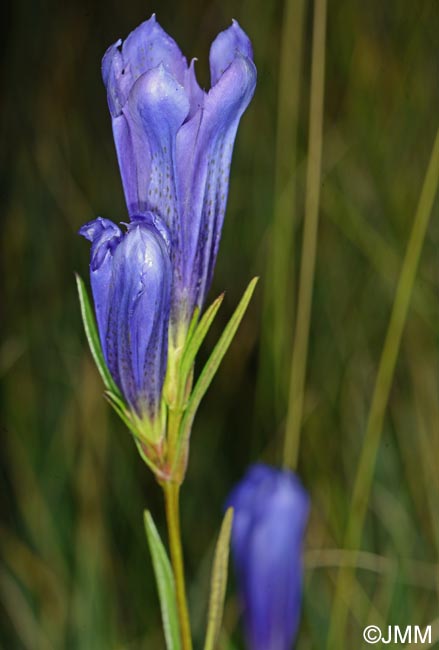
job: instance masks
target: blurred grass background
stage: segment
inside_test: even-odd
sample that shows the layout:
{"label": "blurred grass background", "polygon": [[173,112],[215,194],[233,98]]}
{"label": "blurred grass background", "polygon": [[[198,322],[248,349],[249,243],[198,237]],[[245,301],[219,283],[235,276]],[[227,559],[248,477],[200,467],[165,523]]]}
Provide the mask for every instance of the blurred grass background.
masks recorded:
{"label": "blurred grass background", "polygon": [[[155,12],[162,26],[174,36],[188,57],[197,56],[199,80],[208,87],[208,48],[215,35],[235,17],[252,38],[259,75],[257,93],[240,127],[233,161],[228,213],[211,298],[227,288],[225,303],[203,352],[206,356],[252,274],[261,275],[262,283],[232,347],[201,409],[194,428],[189,470],[182,497],[183,529],[194,631],[198,643],[202,638],[212,548],[227,493],[249,463],[259,459],[280,465],[287,410],[306,184],[313,5],[302,0],[209,1],[97,3],[17,0],[3,5],[1,24],[2,79],[1,162],[1,410],[0,645],[6,649],[163,649],[159,607],[142,522],[142,509],[149,506],[164,533],[161,494],[135,451],[132,440],[102,398],[102,385],[90,357],[81,325],[73,272],[88,275],[88,246],[75,235],[81,224],[97,215],[127,219],[99,65],[106,47]],[[438,52],[439,14],[437,1],[330,0],[327,9],[326,54],[321,202],[305,396],[298,470],[312,497],[313,507],[306,543],[306,574],[303,618],[297,646],[302,650],[326,647],[338,567],[354,564],[357,568],[343,648],[362,647],[361,631],[366,623],[425,626],[438,617],[439,486],[438,293],[438,207],[434,208],[422,252],[383,426],[360,555],[341,550],[380,357],[404,255],[438,123],[439,89]],[[238,606],[230,586],[223,648],[242,648]]]}

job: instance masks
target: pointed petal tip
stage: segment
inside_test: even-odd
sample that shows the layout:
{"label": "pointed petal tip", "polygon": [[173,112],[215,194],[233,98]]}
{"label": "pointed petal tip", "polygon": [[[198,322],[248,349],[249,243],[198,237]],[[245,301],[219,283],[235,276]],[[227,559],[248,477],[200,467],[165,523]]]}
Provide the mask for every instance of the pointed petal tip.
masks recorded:
{"label": "pointed petal tip", "polygon": [[216,84],[224,72],[239,54],[253,61],[253,50],[251,42],[248,36],[240,26],[237,20],[233,19],[231,26],[218,34],[211,46],[209,58],[210,59],[211,77],[212,87]]}

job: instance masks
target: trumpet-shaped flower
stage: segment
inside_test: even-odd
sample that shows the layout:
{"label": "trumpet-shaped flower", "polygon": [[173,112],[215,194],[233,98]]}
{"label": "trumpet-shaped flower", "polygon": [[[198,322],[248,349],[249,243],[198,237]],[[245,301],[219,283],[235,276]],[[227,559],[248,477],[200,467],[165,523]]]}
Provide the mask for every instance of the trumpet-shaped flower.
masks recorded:
{"label": "trumpet-shaped flower", "polygon": [[212,88],[207,92],[202,91],[196,79],[193,60],[189,66],[174,40],[159,26],[154,15],[131,33],[123,43],[119,40],[107,50],[103,60],[102,69],[112,120],[113,132],[128,211],[131,219],[152,212],[165,222],[170,234],[173,277],[171,325],[186,328],[196,306],[202,306],[211,281],[220,239],[227,197],[232,150],[239,121],[254,93],[256,74],[250,41],[236,21],[225,31],[219,34],[211,46],[210,61]]}
{"label": "trumpet-shaped flower", "polygon": [[232,548],[243,605],[246,637],[249,650],[291,650],[299,620],[302,586],[302,543],[309,510],[309,497],[293,473],[279,470],[262,465],[256,465],[251,468],[229,497],[227,505],[234,507],[234,520],[232,532]]}
{"label": "trumpet-shaped flower", "polygon": [[154,442],[158,442],[162,434],[161,409],[161,394],[166,370],[171,281],[172,276],[166,228],[154,215],[147,213],[133,218],[125,233],[108,219],[98,218],[81,227],[80,234],[92,242],[91,251],[90,276],[98,328],[102,349],[107,366],[116,384],[135,415],[143,423],[146,435]]}

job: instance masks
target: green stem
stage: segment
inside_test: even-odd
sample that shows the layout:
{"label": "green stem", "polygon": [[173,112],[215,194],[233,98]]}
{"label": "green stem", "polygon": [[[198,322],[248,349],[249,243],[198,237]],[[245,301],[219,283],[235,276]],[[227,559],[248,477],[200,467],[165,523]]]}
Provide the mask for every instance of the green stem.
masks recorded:
{"label": "green stem", "polygon": [[192,642],[189,616],[186,593],[183,556],[181,540],[179,504],[179,496],[180,486],[172,482],[165,482],[163,486],[165,501],[170,551],[176,589],[176,595],[181,637],[182,645],[182,650],[192,650]]}
{"label": "green stem", "polygon": [[284,11],[279,76],[278,106],[276,140],[274,208],[272,246],[269,262],[269,271],[272,281],[267,283],[267,299],[272,302],[272,312],[273,323],[270,327],[269,339],[272,342],[276,407],[284,410],[285,402],[284,387],[287,383],[286,378],[285,350],[286,346],[291,347],[290,331],[293,314],[292,296],[294,295],[294,264],[292,263],[296,214],[297,137],[299,114],[305,8],[305,0],[285,0]]}
{"label": "green stem", "polygon": [[[402,267],[378,370],[360,458],[353,489],[351,504],[343,548],[357,553],[360,547],[381,437],[385,413],[387,406],[402,336],[406,320],[419,261],[439,182],[439,130],[435,141]],[[328,639],[328,650],[338,650],[343,647],[350,604],[355,581],[355,571],[347,566],[339,569],[337,578]]]}
{"label": "green stem", "polygon": [[326,15],[326,0],[315,0],[314,11],[311,82],[309,139],[305,216],[299,286],[296,328],[292,354],[289,399],[285,435],[283,458],[284,466],[296,469],[298,457],[303,408],[311,311],[313,291],[319,214],[319,204],[321,180],[321,169],[322,147],[325,57]]}

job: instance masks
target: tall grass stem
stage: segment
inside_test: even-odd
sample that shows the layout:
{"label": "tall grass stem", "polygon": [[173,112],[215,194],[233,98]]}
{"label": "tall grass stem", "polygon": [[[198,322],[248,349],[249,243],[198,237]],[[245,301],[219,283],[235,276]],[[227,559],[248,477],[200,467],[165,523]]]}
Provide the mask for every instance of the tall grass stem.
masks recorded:
{"label": "tall grass stem", "polygon": [[315,0],[314,9],[311,78],[309,136],[305,206],[305,216],[302,247],[297,314],[296,327],[291,361],[290,384],[283,456],[284,466],[295,469],[297,464],[302,421],[311,311],[314,280],[320,198],[323,125],[325,62],[326,21],[327,6],[326,0]]}
{"label": "tall grass stem", "polygon": [[[345,535],[344,549],[357,551],[360,547],[377,454],[380,442],[384,418],[403,332],[420,257],[439,181],[439,130],[433,148],[399,278],[394,302],[377,374],[359,463],[354,485],[349,517]],[[343,646],[349,606],[355,575],[355,569],[345,567],[338,570],[328,641],[328,650],[340,650]]]}
{"label": "tall grass stem", "polygon": [[290,337],[290,320],[293,310],[294,282],[294,269],[291,262],[293,249],[296,202],[296,186],[297,138],[299,111],[305,5],[304,0],[287,0],[285,4],[279,76],[278,109],[275,168],[275,198],[271,261],[272,267],[271,282],[268,286],[270,297],[273,302],[273,326],[272,333],[275,399],[282,409],[285,408],[285,398],[281,399],[283,387],[285,383],[285,346],[289,349]]}
{"label": "tall grass stem", "polygon": [[260,368],[257,390],[261,411],[265,402],[263,398],[267,391],[267,377],[272,376],[273,397],[276,416],[281,419],[285,411],[288,363],[285,353],[291,346],[291,323],[294,311],[294,276],[293,257],[296,199],[297,137],[298,133],[303,51],[305,6],[305,0],[286,0],[284,4],[280,51],[275,155],[273,223],[267,267],[264,299],[262,333],[262,344],[260,350]]}

